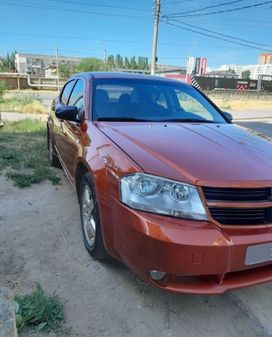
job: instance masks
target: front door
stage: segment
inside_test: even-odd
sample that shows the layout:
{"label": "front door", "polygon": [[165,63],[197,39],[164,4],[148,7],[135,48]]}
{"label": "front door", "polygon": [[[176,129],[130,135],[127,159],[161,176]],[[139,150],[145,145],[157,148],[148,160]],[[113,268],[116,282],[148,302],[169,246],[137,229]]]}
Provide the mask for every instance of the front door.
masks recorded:
{"label": "front door", "polygon": [[[81,128],[79,123],[74,122],[70,121],[63,121],[63,144],[65,147],[63,153],[63,158],[64,164],[70,179],[73,181],[75,176],[75,172],[76,164],[77,159],[80,154],[80,149],[83,142],[84,137],[85,133]],[[68,101],[67,105],[72,106],[77,106],[79,116],[81,120],[83,114],[84,108],[84,83],[82,79],[78,79],[73,89]]]}

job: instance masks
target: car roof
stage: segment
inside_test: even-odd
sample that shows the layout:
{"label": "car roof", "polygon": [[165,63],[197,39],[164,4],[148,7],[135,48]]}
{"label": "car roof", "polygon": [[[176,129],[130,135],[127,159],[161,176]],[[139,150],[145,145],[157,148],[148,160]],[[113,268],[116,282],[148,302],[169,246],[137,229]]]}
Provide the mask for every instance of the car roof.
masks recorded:
{"label": "car roof", "polygon": [[86,80],[97,79],[126,79],[147,80],[153,80],[170,83],[174,83],[176,84],[178,83],[185,86],[191,86],[179,80],[176,80],[163,77],[159,76],[149,75],[136,73],[116,72],[84,72],[76,74],[71,78],[75,78],[82,77],[86,79]]}

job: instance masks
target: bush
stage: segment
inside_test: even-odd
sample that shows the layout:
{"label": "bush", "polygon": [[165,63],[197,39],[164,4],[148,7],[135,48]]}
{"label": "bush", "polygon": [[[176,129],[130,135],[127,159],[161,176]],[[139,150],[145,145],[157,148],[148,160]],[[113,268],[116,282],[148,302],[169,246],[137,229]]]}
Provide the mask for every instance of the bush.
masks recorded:
{"label": "bush", "polygon": [[7,88],[6,89],[6,84],[4,82],[0,82],[0,101],[4,100],[3,99],[4,94]]}

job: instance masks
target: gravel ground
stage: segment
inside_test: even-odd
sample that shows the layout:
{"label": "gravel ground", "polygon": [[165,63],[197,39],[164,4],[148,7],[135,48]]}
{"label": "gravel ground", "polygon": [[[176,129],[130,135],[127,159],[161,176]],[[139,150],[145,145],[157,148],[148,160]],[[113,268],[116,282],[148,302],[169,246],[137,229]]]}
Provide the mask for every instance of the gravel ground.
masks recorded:
{"label": "gravel ground", "polygon": [[[239,336],[252,337],[265,337],[272,336],[272,285],[268,284],[232,292],[218,296],[177,295],[164,292],[144,283],[123,265],[117,262],[100,263],[94,260],[88,255],[83,246],[79,217],[79,210],[75,193],[62,172],[62,185],[53,187],[49,182],[23,189],[17,189],[3,177],[0,178],[0,286],[8,286],[17,294],[24,293],[32,290],[38,281],[48,293],[56,291],[64,305],[66,322],[61,336],[82,337],[114,336],[123,337],[155,336],[180,337],[235,337]],[[267,122],[243,122],[249,126],[268,135],[272,135],[272,123]]]}

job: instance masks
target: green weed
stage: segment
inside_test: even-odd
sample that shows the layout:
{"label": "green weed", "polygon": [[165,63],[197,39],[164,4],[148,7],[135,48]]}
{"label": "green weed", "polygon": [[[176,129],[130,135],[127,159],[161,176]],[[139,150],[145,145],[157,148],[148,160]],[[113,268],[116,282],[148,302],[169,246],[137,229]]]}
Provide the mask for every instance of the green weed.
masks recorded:
{"label": "green weed", "polygon": [[42,331],[47,331],[45,332],[53,331],[59,328],[63,321],[63,307],[58,299],[57,295],[47,296],[39,284],[38,283],[34,292],[28,295],[20,296],[15,297],[16,317],[16,322],[17,328],[19,332],[27,328],[34,329],[38,333]]}

